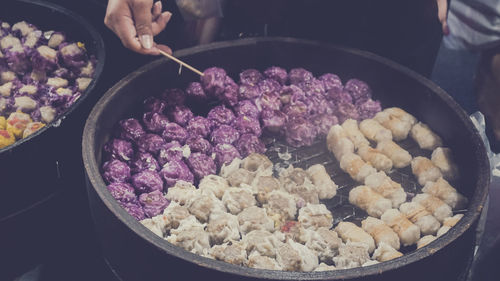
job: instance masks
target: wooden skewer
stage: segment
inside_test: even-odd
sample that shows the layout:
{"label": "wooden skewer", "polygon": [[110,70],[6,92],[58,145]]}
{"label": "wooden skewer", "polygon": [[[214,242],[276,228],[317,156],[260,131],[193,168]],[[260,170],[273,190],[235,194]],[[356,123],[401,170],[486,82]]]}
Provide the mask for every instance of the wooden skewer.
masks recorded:
{"label": "wooden skewer", "polygon": [[200,71],[186,63],[167,53],[161,50],[159,50],[160,54],[161,54],[174,61],[184,66],[197,74],[201,76],[205,75]]}

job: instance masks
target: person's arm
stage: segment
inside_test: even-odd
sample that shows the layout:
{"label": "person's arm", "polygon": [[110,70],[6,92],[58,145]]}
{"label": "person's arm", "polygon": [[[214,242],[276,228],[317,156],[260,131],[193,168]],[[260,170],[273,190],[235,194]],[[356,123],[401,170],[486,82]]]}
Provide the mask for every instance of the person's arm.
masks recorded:
{"label": "person's arm", "polygon": [[448,26],[447,21],[448,0],[437,0],[438,12],[438,18],[441,23],[442,27],[442,31],[444,35],[448,35],[449,34],[449,30]]}
{"label": "person's arm", "polygon": [[124,46],[133,51],[144,54],[159,55],[158,47],[171,54],[171,50],[168,46],[155,44],[153,37],[162,31],[166,26],[172,15],[170,12],[162,12],[162,3],[158,0],[153,6],[153,0],[109,0],[104,21],[105,25],[113,31],[120,39]]}

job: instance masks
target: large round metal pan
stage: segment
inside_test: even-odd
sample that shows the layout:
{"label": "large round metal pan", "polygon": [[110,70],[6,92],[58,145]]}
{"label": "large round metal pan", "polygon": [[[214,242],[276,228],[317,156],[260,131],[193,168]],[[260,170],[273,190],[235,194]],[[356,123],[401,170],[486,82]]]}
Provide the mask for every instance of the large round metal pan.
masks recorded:
{"label": "large round metal pan", "polygon": [[382,102],[383,107],[398,106],[413,114],[443,137],[445,144],[454,151],[461,174],[459,190],[470,199],[470,205],[463,218],[452,230],[428,246],[407,254],[400,258],[373,266],[344,270],[306,273],[258,270],[234,265],[201,257],[168,243],[145,228],[123,210],[108,192],[100,174],[101,153],[103,145],[109,138],[115,122],[140,109],[140,103],[146,96],[157,93],[168,87],[181,87],[200,78],[185,70],[179,75],[177,65],[171,61],[163,59],[153,62],[127,76],[107,92],[94,108],[85,126],[83,141],[83,158],[88,181],[88,191],[93,218],[103,249],[104,255],[119,276],[124,280],[190,280],[197,278],[212,280],[244,280],[267,279],[304,280],[338,280],[342,279],[365,280],[457,280],[458,276],[465,268],[472,254],[474,242],[474,227],[486,198],[489,182],[489,165],[483,144],[478,133],[466,114],[450,96],[430,81],[402,66],[370,53],[308,41],[286,38],[254,38],[235,41],[222,42],[179,51],[175,55],[202,70],[211,66],[223,67],[234,79],[242,69],[251,68],[262,70],[274,64],[286,68],[303,67],[318,75],[328,72],[337,73],[344,81],[354,77],[364,80],[372,87],[374,97]]}
{"label": "large round metal pan", "polygon": [[64,157],[68,154],[64,151],[71,146],[67,142],[72,135],[80,133],[71,122],[74,118],[72,112],[75,116],[81,113],[77,109],[83,104],[97,83],[104,67],[105,53],[103,40],[97,31],[83,18],[71,11],[48,2],[32,0],[22,0],[12,1],[2,1],[0,12],[0,20],[8,22],[12,24],[23,20],[33,24],[43,31],[52,30],[65,32],[71,40],[83,42],[89,54],[94,55],[98,61],[95,68],[94,79],[78,100],[61,116],[43,128],[28,137],[0,150],[0,172],[2,176],[2,196],[0,200],[0,219],[11,215],[58,190],[61,185],[61,179],[64,175],[65,166],[67,161]]}
{"label": "large round metal pan", "polygon": [[8,22],[12,24],[24,20],[35,25],[43,31],[52,30],[65,32],[71,40],[83,42],[89,54],[94,55],[98,61],[95,70],[94,79],[79,99],[61,116],[56,120],[27,138],[0,150],[0,187],[2,195],[0,199],[0,259],[9,261],[8,266],[3,266],[0,272],[0,279],[9,280],[4,274],[11,276],[27,269],[45,256],[54,255],[61,247],[63,241],[68,235],[68,231],[74,229],[69,225],[73,222],[67,219],[69,214],[75,219],[79,213],[70,209],[78,206],[73,199],[69,199],[69,191],[76,189],[71,183],[71,169],[81,169],[81,159],[76,151],[80,150],[81,131],[83,127],[83,119],[93,105],[89,104],[87,98],[93,91],[103,70],[105,58],[104,42],[98,32],[83,18],[71,11],[48,2],[23,0],[7,0],[0,3],[0,20]]}

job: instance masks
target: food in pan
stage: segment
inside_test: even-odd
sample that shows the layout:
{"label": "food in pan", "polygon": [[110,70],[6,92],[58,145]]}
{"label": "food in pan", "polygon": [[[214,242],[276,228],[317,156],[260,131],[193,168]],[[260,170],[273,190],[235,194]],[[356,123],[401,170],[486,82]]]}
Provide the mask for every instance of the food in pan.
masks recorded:
{"label": "food in pan", "polygon": [[446,218],[443,222],[443,226],[438,230],[435,236],[433,235],[427,235],[423,237],[418,241],[417,246],[418,249],[424,247],[441,236],[445,234],[454,226],[458,223],[463,216],[463,214],[458,214],[454,216]]}
{"label": "food in pan", "polygon": [[420,228],[420,232],[424,235],[433,235],[437,232],[440,227],[439,221],[428,211],[427,211],[425,207],[420,204],[416,202],[407,202],[400,205],[399,209],[404,216],[409,220]]}
{"label": "food in pan", "polygon": [[399,210],[395,209],[389,209],[381,216],[381,220],[393,229],[398,235],[402,244],[402,245],[406,246],[411,245],[415,243],[419,240],[420,236],[420,229],[405,217]]}
{"label": "food in pan", "polygon": [[428,182],[433,182],[437,180],[443,176],[439,168],[434,165],[431,160],[425,157],[419,156],[414,158],[411,162],[411,166],[413,174],[417,177],[420,185],[424,185]]}
{"label": "food in pan", "polygon": [[397,258],[403,256],[403,253],[400,252],[395,249],[388,244],[384,242],[381,242],[378,247],[374,252],[373,254],[373,258],[380,262],[382,262]]}
{"label": "food in pan", "polygon": [[385,243],[394,249],[399,250],[400,246],[400,241],[398,235],[387,225],[379,219],[370,216],[361,222],[362,228],[372,236],[378,248],[382,244],[380,243]]}
{"label": "food in pan", "polygon": [[465,207],[467,203],[467,198],[462,195],[454,188],[443,178],[439,178],[436,182],[427,182],[423,188],[422,191],[431,195],[435,196],[443,201],[453,209],[461,209]]}
{"label": "food in pan", "polygon": [[[282,187],[278,190],[273,190],[266,194],[266,204],[259,207],[251,186],[243,183],[238,187],[229,187],[227,179],[219,176],[210,175],[203,178],[198,189],[188,183],[178,182],[174,187],[169,189],[166,197],[172,202],[161,213],[149,219],[144,220],[143,224],[168,241],[194,253],[236,264],[262,267],[256,255],[268,257],[282,269],[290,270],[311,271],[317,267],[320,259],[317,251],[325,249],[320,245],[327,245],[325,255],[332,257],[341,242],[335,232],[329,230],[332,226],[332,215],[323,204],[308,204],[298,208],[297,199]],[[253,154],[239,162],[240,168],[256,174],[257,179],[261,174],[268,175],[269,161],[265,156]],[[284,238],[289,232],[283,227],[290,220],[301,226],[296,240]],[[296,181],[296,174],[290,173],[286,176]],[[144,212],[147,217],[152,211],[156,212],[158,208]],[[162,201],[158,203],[149,205],[161,206]],[[248,260],[249,256],[253,256],[253,263]],[[319,184],[327,182],[324,178]],[[222,193],[221,199],[215,197]],[[221,187],[215,185],[220,183]]]}
{"label": "food in pan", "polygon": [[359,129],[358,123],[356,120],[352,119],[347,119],[342,123],[342,127],[344,130],[347,137],[351,140],[354,145],[356,149],[358,149],[362,147],[367,146],[370,144],[363,134]]}
{"label": "food in pan", "polygon": [[443,222],[446,218],[451,217],[453,213],[451,207],[444,202],[438,198],[432,195],[426,193],[422,193],[416,195],[412,200],[412,202],[416,202],[420,204],[426,208],[438,221]]}
{"label": "food in pan", "polygon": [[[172,88],[145,100],[142,116],[122,120],[105,146],[103,157],[103,176],[111,193],[127,211],[155,233],[173,244],[200,255],[234,264],[262,269],[298,271],[320,271],[367,266],[396,258],[418,247],[422,247],[451,228],[461,216],[453,217],[453,210],[460,210],[467,201],[444,179],[457,177],[457,170],[449,149],[431,147],[441,143],[439,137],[416,120],[410,113],[395,107],[382,110],[380,103],[372,99],[372,92],[366,83],[353,78],[344,85],[335,74],[326,74],[317,78],[309,71],[299,68],[288,71],[278,67],[272,67],[263,72],[253,69],[244,70],[235,81],[222,69],[213,67],[206,70],[200,82],[192,82],[186,89]],[[344,173],[357,182],[357,187],[349,188],[349,198],[341,192],[340,204],[349,204],[361,218],[335,217],[324,203],[336,196],[338,187],[323,164],[316,164],[301,168],[293,165],[283,166],[273,163],[264,155],[270,140],[282,139],[291,147],[309,146],[318,140],[323,141]],[[423,189],[417,186],[407,194],[401,183],[397,169],[411,165],[415,177]],[[431,161],[430,152],[413,158],[404,142],[411,142],[434,152]],[[205,115],[198,115],[195,109],[198,104],[209,104]],[[64,80],[52,79],[50,83],[64,87]],[[18,100],[19,104],[30,107],[30,100]]]}
{"label": "food in pan", "polygon": [[419,122],[412,127],[410,135],[418,144],[420,148],[429,150],[433,150],[438,147],[442,145],[442,139],[429,128],[425,123]]}
{"label": "food in pan", "polygon": [[349,202],[354,205],[366,211],[370,215],[379,218],[387,210],[392,208],[392,204],[391,201],[385,198],[371,188],[367,186],[359,186],[352,189],[349,193]]}
{"label": "food in pan", "polygon": [[353,179],[359,182],[364,182],[365,178],[374,173],[376,173],[376,169],[371,165],[363,160],[360,156],[354,153],[350,153],[342,156],[342,158],[340,161],[340,165],[341,169],[348,173]]}
{"label": "food in pan", "polygon": [[394,181],[382,171],[374,173],[366,177],[364,181],[365,185],[371,188],[371,189],[385,198],[390,200],[393,208],[396,208],[406,201],[407,195],[406,193],[400,184]]}
{"label": "food in pan", "polygon": [[432,235],[427,235],[422,237],[421,237],[417,243],[417,249],[424,247],[433,241],[437,239],[437,237]]}
{"label": "food in pan", "polygon": [[326,170],[324,166],[320,164],[315,164],[310,167],[306,170],[312,182],[318,191],[318,195],[319,199],[328,199],[334,197],[336,194],[336,190],[338,186],[332,181]]}
{"label": "food in pan", "polygon": [[448,217],[443,220],[443,224],[441,228],[437,231],[437,237],[439,237],[443,235],[447,232],[454,226],[458,223],[463,216],[463,214],[458,214],[452,217]]}
{"label": "food in pan", "polygon": [[375,248],[375,242],[372,236],[364,230],[353,223],[349,222],[341,222],[335,227],[335,231],[336,231],[345,243],[349,241],[359,243],[366,245],[368,252],[373,252]]}
{"label": "food in pan", "polygon": [[354,152],[355,147],[353,142],[349,139],[346,130],[342,126],[338,125],[333,125],[330,129],[327,136],[326,141],[328,149],[332,152],[337,160],[340,162],[344,155],[351,154]]}
{"label": "food in pan", "polygon": [[435,166],[436,166],[440,169],[442,173],[444,178],[449,181],[456,180],[458,176],[458,168],[454,162],[450,148],[438,147],[432,152],[431,160]]}
{"label": "food in pan", "polygon": [[388,108],[376,114],[373,119],[378,122],[386,128],[390,130],[395,141],[400,141],[406,139],[413,125],[415,124],[416,120],[412,115],[406,112],[399,108],[393,108]]}
{"label": "food in pan", "polygon": [[382,153],[391,159],[394,167],[397,168],[403,168],[411,164],[412,157],[409,152],[400,147],[399,145],[391,140],[384,141],[378,142],[376,148]]}
{"label": "food in pan", "polygon": [[27,137],[54,120],[65,112],[81,95],[87,88],[92,80],[96,61],[94,57],[88,54],[83,44],[69,41],[63,33],[51,31],[43,32],[35,26],[24,21],[20,21],[11,26],[5,22],[0,33],[0,116],[10,119],[7,130],[15,137],[13,142],[11,137],[3,137],[0,149],[12,144],[17,140]]}
{"label": "food in pan", "polygon": [[376,169],[379,171],[389,172],[392,168],[393,164],[392,160],[382,153],[378,149],[365,145],[366,146],[359,147],[357,150],[357,154],[365,161],[369,163]]}
{"label": "food in pan", "polygon": [[361,122],[360,121],[359,128],[360,130],[369,140],[378,142],[392,140],[392,135],[391,131],[382,126],[382,125],[373,119],[366,119]]}

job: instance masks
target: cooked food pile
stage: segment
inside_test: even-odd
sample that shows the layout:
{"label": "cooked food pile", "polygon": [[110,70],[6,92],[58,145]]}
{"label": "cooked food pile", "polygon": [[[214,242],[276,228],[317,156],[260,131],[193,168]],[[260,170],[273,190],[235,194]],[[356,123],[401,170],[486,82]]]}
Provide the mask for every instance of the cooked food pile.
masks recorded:
{"label": "cooked food pile", "polygon": [[[409,113],[397,107],[381,109],[380,103],[371,99],[371,91],[367,84],[352,78],[344,86],[335,74],[325,74],[316,79],[305,69],[284,70],[278,67],[270,67],[262,73],[253,69],[242,71],[238,85],[221,68],[208,68],[199,82],[192,82],[185,90],[169,89],[160,95],[145,99],[143,117],[120,120],[113,137],[104,146],[102,173],[111,194],[126,211],[159,236],[173,244],[200,255],[238,265],[264,269],[295,271],[321,271],[366,266],[396,258],[414,249],[423,247],[445,233],[464,216],[456,212],[466,208],[468,200],[451,185],[459,176],[450,148],[445,148],[440,137]],[[337,195],[337,186],[323,165],[317,164],[301,169],[291,165],[284,169],[272,162],[263,153],[267,150],[261,138],[264,134],[285,140],[292,147],[310,146],[316,139],[326,140],[326,146],[339,167],[357,183],[348,193],[348,203],[367,213],[361,222],[345,220],[334,224],[333,215],[323,203]],[[422,188],[420,194],[407,193],[400,184],[390,177],[396,169],[408,169]],[[211,109],[206,116],[196,116],[188,107],[189,101],[206,102],[215,101],[219,104]],[[409,138],[431,158],[411,154],[399,144]]]}
{"label": "cooked food pile", "polygon": [[[289,145],[297,147],[311,145],[314,140],[326,136],[331,126],[350,118],[361,120],[372,117],[381,110],[380,103],[371,99],[371,90],[367,84],[357,79],[350,79],[344,86],[339,77],[333,74],[325,74],[316,78],[307,70],[300,68],[292,69],[288,72],[281,67],[270,67],[262,73],[254,69],[245,70],[239,74],[239,85],[220,68],[213,67],[205,70],[200,82],[190,83],[185,90],[175,88],[166,90],[158,96],[148,97],[144,102],[144,112],[141,118],[129,118],[120,121],[113,138],[105,145],[102,175],[111,191],[118,188],[130,190],[132,196],[126,200],[119,200],[121,205],[139,220],[156,215],[143,211],[143,201],[149,193],[157,194],[165,192],[179,180],[196,184],[207,175],[216,174],[224,164],[229,164],[234,158],[242,158],[252,153],[264,153],[266,148],[260,137],[264,134],[284,137]],[[196,116],[188,106],[189,102],[218,103],[204,116]]]}
{"label": "cooked food pile", "polygon": [[96,59],[88,55],[82,43],[68,41],[66,35],[60,32],[38,30],[35,26],[24,21],[16,23],[11,26],[9,23],[0,21],[0,149],[12,144],[17,140],[25,138],[54,120],[63,113],[81,96],[92,80]]}
{"label": "cooked food pile", "polygon": [[[247,265],[255,268],[297,271],[311,271],[319,267],[319,261],[332,264],[333,258],[337,256],[339,247],[352,247],[343,244],[335,231],[331,230],[333,223],[332,215],[325,205],[319,203],[320,199],[330,199],[335,196],[337,187],[321,164],[316,164],[305,170],[291,166],[287,169],[282,170],[278,178],[273,176],[273,164],[265,155],[253,153],[243,159],[235,158],[228,166],[224,165],[219,175],[209,175],[203,178],[197,188],[189,182],[179,181],[167,191],[166,198],[170,203],[162,214],[141,221],[141,223],[171,243],[194,253],[239,265]],[[332,267],[322,263],[321,267],[327,269]]]}

